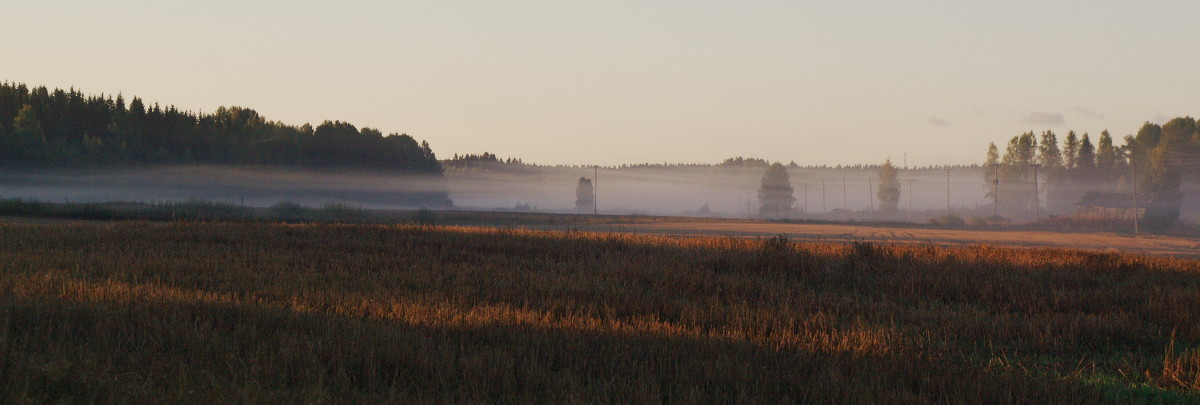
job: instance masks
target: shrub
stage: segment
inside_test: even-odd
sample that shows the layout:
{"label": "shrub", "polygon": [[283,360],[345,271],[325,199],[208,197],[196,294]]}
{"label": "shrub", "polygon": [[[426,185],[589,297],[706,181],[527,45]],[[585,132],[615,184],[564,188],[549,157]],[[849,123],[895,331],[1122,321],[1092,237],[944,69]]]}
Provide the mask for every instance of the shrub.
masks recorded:
{"label": "shrub", "polygon": [[944,215],[939,217],[933,218],[928,221],[928,223],[933,225],[948,226],[961,226],[965,224],[964,218],[954,215]]}
{"label": "shrub", "polygon": [[50,207],[49,204],[31,199],[16,198],[14,199],[0,199],[0,214],[9,215],[38,215],[47,213]]}
{"label": "shrub", "polygon": [[425,207],[421,207],[414,213],[413,218],[413,222],[418,224],[427,225],[434,225],[436,222],[436,215],[429,209]]}

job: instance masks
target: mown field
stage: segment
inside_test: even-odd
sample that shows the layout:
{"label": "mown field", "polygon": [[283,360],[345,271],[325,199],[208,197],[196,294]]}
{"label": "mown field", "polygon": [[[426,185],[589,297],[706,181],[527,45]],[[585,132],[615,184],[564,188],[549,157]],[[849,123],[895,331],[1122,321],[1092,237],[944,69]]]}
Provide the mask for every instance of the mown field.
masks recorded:
{"label": "mown field", "polygon": [[539,403],[1200,403],[1200,261],[1048,249],[812,243],[775,238],[681,237],[398,225],[101,222],[82,224],[0,224],[0,403],[302,402]]}

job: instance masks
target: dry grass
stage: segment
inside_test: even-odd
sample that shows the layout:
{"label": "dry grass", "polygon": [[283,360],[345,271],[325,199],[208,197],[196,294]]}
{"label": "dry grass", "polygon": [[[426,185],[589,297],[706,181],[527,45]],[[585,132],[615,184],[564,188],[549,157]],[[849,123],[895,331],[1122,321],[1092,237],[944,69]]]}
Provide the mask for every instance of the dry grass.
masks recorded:
{"label": "dry grass", "polygon": [[1200,400],[1200,262],[1044,249],[966,248],[800,243],[780,239],[696,238],[410,226],[175,223],[0,225],[0,402],[218,402],[629,403],[1084,403]]}

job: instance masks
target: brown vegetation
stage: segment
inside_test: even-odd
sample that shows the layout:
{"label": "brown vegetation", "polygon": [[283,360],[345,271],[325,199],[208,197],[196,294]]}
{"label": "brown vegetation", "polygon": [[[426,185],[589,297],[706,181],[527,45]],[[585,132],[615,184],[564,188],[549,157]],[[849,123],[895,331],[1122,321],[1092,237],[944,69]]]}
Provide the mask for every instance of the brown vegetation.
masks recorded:
{"label": "brown vegetation", "polygon": [[1196,400],[1200,390],[1200,262],[1049,249],[797,243],[783,239],[695,238],[406,226],[179,223],[37,224],[0,224],[0,402],[308,402],[695,403],[1083,403]]}

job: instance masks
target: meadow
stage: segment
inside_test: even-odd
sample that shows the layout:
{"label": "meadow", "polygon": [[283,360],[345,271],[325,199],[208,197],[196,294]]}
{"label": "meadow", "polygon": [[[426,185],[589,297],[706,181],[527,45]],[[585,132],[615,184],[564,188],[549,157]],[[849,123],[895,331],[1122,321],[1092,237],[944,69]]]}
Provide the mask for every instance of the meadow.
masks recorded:
{"label": "meadow", "polygon": [[131,221],[0,225],[0,403],[296,402],[312,403],[393,402],[444,403],[1198,403],[1200,392],[1200,261],[1044,248],[824,243],[772,238],[690,237],[396,224]]}

